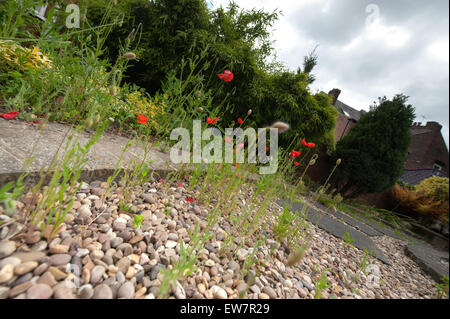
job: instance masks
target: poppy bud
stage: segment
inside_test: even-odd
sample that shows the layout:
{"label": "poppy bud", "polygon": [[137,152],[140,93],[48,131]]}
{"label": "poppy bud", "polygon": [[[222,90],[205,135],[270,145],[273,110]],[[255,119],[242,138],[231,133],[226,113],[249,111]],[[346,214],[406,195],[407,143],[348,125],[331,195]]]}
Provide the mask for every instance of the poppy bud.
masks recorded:
{"label": "poppy bud", "polygon": [[314,165],[316,162],[315,158],[314,160],[313,158],[309,163],[310,166]]}
{"label": "poppy bud", "polygon": [[195,94],[196,97],[199,98],[200,98],[201,94],[201,92],[199,89]]}
{"label": "poppy bud", "polygon": [[132,52],[128,52],[123,55],[123,56],[125,59],[132,60],[136,59],[136,54]]}
{"label": "poppy bud", "polygon": [[92,36],[90,33],[86,39],[87,41],[91,41],[92,37]]}
{"label": "poppy bud", "polygon": [[336,164],[337,166],[341,164],[341,158],[339,158],[336,162]]}
{"label": "poppy bud", "polygon": [[247,113],[248,115],[248,116],[252,114],[252,109],[249,109]]}
{"label": "poppy bud", "polygon": [[109,121],[114,122],[114,118],[113,117],[109,117]]}
{"label": "poppy bud", "polygon": [[201,113],[203,110],[203,108],[202,107],[198,107],[198,109]]}

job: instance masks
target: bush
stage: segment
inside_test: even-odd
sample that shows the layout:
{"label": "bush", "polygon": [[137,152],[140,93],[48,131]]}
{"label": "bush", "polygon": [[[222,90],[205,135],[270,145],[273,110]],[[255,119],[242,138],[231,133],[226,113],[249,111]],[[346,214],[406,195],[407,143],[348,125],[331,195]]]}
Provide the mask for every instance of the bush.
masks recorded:
{"label": "bush", "polygon": [[448,178],[433,176],[423,181],[413,190],[401,186],[397,184],[393,187],[391,192],[402,208],[406,210],[411,211],[424,217],[428,222],[438,220],[448,225],[449,219],[449,182]]}
{"label": "bush", "polygon": [[386,191],[393,186],[403,171],[410,140],[410,129],[414,116],[414,108],[410,105],[406,105],[407,97],[401,94],[388,101],[386,97],[379,99],[379,105],[372,106],[370,112],[364,114],[346,136],[337,143],[336,150],[333,155],[333,162],[341,157],[342,163],[336,173],[337,178],[347,182],[339,191],[344,197],[351,187],[358,189],[346,197],[355,197],[361,193],[372,193]]}

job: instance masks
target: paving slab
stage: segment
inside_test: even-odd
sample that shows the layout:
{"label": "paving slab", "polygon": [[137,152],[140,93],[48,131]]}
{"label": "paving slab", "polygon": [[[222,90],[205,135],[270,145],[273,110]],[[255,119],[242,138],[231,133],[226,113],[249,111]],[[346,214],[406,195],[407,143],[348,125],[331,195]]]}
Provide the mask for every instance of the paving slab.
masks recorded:
{"label": "paving slab", "polygon": [[406,254],[416,261],[419,266],[432,277],[435,281],[439,282],[444,276],[449,276],[449,267],[448,269],[449,253],[447,252],[439,251],[428,245],[420,243],[415,244],[408,244],[405,249],[406,249]]}
{"label": "paving slab", "polygon": [[[292,202],[288,204],[297,212],[301,212],[304,206],[307,205],[307,220],[315,225],[331,234],[344,240],[348,236],[353,239],[352,244],[356,247],[362,250],[366,249],[373,254],[373,256],[389,266],[390,262],[378,248],[374,242],[370,238],[370,237],[350,226],[345,224],[334,218],[328,216],[314,207],[309,205],[296,202]],[[276,202],[283,207],[287,203],[282,200]]]}
{"label": "paving slab", "polygon": [[[64,152],[65,146],[69,136],[68,132],[69,126],[57,123],[47,123],[44,128],[40,129],[39,125],[33,124],[27,122],[14,120],[8,121],[0,118],[0,186],[15,179],[26,171],[30,173],[28,180],[37,179],[41,168],[48,166],[54,157],[60,158]],[[122,160],[119,167],[123,169],[129,168],[134,159],[139,160],[144,157],[144,146],[136,143],[123,152],[125,145],[129,142],[128,138],[110,133],[105,133],[90,150],[87,156],[88,160],[82,173],[82,180],[87,181],[94,179],[101,179],[112,174],[122,154]],[[152,147],[147,157],[150,162],[150,170],[163,173],[178,168],[170,162],[169,154]],[[84,131],[75,134],[73,139],[78,137],[81,145],[85,145],[94,133]],[[28,167],[24,168],[24,162],[32,156],[32,160]]]}

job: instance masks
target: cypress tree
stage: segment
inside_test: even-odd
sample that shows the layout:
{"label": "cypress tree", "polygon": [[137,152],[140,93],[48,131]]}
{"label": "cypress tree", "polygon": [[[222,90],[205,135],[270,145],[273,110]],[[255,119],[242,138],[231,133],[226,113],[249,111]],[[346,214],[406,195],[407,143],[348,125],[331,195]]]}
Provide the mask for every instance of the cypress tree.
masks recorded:
{"label": "cypress tree", "polygon": [[342,163],[336,173],[337,179],[346,181],[345,186],[340,189],[342,195],[352,187],[356,186],[357,190],[348,197],[354,197],[358,194],[363,193],[383,192],[391,188],[403,171],[410,141],[410,127],[415,117],[413,105],[406,104],[408,97],[400,94],[389,100],[385,97],[379,99],[378,105],[373,105],[368,113],[364,114],[346,136],[337,143],[333,156],[334,160],[341,157]]}

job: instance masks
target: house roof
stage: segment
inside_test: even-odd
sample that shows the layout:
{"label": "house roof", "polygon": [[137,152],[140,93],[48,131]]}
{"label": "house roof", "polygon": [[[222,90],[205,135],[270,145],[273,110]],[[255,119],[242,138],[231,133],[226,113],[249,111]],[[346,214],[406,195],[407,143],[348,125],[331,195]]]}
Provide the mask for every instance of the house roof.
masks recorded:
{"label": "house roof", "polygon": [[402,181],[412,185],[416,185],[420,184],[423,180],[432,176],[448,177],[446,173],[445,172],[431,169],[421,169],[417,170],[404,170],[403,174],[398,178]]}
{"label": "house roof", "polygon": [[353,108],[338,100],[337,100],[335,104],[336,109],[341,113],[343,114],[348,118],[353,120],[358,121],[365,112],[364,110],[359,111]]}

